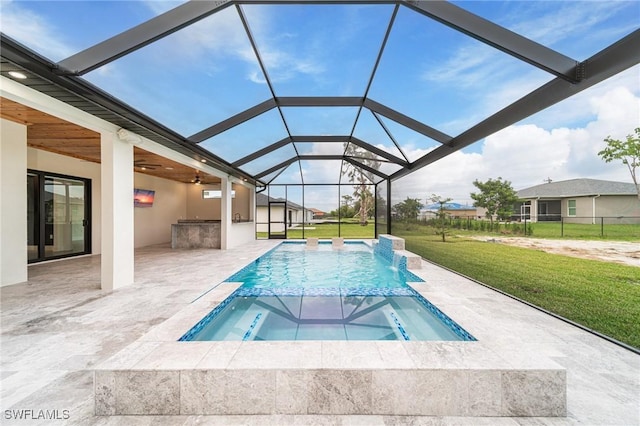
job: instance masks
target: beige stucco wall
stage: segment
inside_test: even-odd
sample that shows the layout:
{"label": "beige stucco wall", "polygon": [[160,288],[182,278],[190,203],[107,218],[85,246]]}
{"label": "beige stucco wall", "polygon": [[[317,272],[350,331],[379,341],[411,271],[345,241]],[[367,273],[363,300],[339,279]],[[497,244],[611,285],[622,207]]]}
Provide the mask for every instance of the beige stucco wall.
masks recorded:
{"label": "beige stucco wall", "polygon": [[[220,184],[208,185],[192,185],[187,185],[187,204],[186,219],[221,220],[221,199],[204,199],[202,196],[202,190],[220,190]],[[232,199],[232,220],[238,213],[242,220],[248,220],[253,218],[251,204],[252,188],[241,185],[232,184],[232,188],[236,193],[235,198]]]}
{"label": "beige stucco wall", "polygon": [[134,188],[146,189],[155,191],[154,203],[152,207],[134,208],[134,248],[156,244],[167,243],[171,241],[171,224],[176,222],[177,218],[186,216],[186,184],[143,174],[134,173]]}
{"label": "beige stucco wall", "polygon": [[[575,197],[562,199],[562,215],[565,221],[576,223],[599,223],[602,216],[607,223],[640,223],[640,201],[637,197],[632,195],[626,196],[604,196]],[[576,213],[574,218],[568,215],[568,200],[576,200]],[[625,217],[623,220],[619,217]]]}
{"label": "beige stucco wall", "polygon": [[623,216],[630,217],[636,217],[638,220],[634,223],[640,223],[640,201],[637,196],[603,196],[596,199],[596,216],[613,217]]}

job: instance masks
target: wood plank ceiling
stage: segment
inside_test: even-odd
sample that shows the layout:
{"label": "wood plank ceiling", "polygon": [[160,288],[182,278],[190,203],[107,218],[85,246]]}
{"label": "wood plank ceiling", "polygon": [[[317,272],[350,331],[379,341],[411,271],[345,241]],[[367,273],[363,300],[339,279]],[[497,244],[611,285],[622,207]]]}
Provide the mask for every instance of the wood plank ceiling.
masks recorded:
{"label": "wood plank ceiling", "polygon": [[[0,117],[15,122],[27,125],[27,145],[31,147],[100,164],[100,134],[93,131],[5,98],[0,97]],[[192,183],[197,174],[203,183],[220,183],[220,179],[216,177],[137,147],[134,147],[134,170],[137,172],[185,183]]]}

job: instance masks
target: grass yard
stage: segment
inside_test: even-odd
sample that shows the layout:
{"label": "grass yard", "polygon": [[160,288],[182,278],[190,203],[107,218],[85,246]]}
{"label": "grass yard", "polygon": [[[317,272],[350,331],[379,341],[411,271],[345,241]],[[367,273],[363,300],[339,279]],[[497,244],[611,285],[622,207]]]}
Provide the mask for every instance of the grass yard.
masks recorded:
{"label": "grass yard", "polygon": [[547,238],[586,239],[619,240],[617,241],[640,241],[640,224],[605,224],[601,228],[601,224],[578,224],[564,223],[563,228],[559,222],[537,222],[532,225],[533,233],[532,237],[539,238]]}
{"label": "grass yard", "polygon": [[[313,224],[305,227],[304,233],[304,237],[329,238],[336,237],[373,239],[375,229],[373,221],[370,221],[367,226],[362,226],[357,222],[340,222],[340,229],[338,229],[338,223],[329,222]],[[287,230],[287,239],[299,239],[303,238],[302,233],[302,227]],[[258,233],[258,238],[267,238],[267,233]]]}
{"label": "grass yard", "polygon": [[599,261],[582,259],[546,253],[540,251],[496,244],[459,237],[448,237],[447,243],[442,243],[438,235],[417,235],[413,232],[394,231],[394,235],[405,238],[407,249],[425,258],[548,310],[580,324],[640,349],[640,268]]}

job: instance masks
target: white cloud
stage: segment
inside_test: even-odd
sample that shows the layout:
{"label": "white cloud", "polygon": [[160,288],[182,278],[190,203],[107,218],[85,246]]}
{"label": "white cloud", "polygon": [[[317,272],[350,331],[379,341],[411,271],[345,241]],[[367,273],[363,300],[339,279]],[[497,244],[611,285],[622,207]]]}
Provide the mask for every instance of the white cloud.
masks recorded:
{"label": "white cloud", "polygon": [[61,60],[75,53],[75,50],[67,43],[63,39],[60,35],[61,31],[38,14],[24,8],[17,2],[9,0],[3,0],[1,6],[0,20],[2,31],[7,35],[48,58],[57,61]]}
{"label": "white cloud", "polygon": [[[542,2],[523,2],[527,9],[520,9],[520,13],[512,16],[514,30],[523,35],[546,45],[552,46],[561,42],[565,39],[580,34],[586,37],[593,37],[601,32],[609,33],[614,32],[618,38],[625,32],[625,28],[606,28],[599,25],[629,6],[630,2],[591,1],[580,4],[573,2],[556,2],[552,3]],[[553,4],[552,8],[547,8],[548,4]],[[527,14],[534,17],[530,19]],[[580,60],[587,58],[574,58]]]}
{"label": "white cloud", "polygon": [[[594,120],[596,112],[591,106],[591,99],[601,98],[616,88],[624,88],[633,95],[640,96],[640,65],[637,65],[616,75],[605,81],[563,101],[539,113],[532,116],[524,121],[528,123],[534,123],[543,128],[550,129],[565,126],[572,126],[583,125]],[[625,122],[629,120],[629,116],[635,112],[632,108],[620,116],[624,118]],[[610,109],[617,108],[614,102],[607,107]],[[606,110],[600,112],[606,115]],[[636,120],[638,116],[636,113]]]}
{"label": "white cloud", "polygon": [[471,203],[469,194],[475,190],[472,182],[476,179],[483,180],[500,177],[510,181],[516,190],[543,183],[544,179],[562,180],[581,177],[629,182],[631,179],[626,168],[620,163],[604,163],[597,154],[605,145],[603,139],[610,135],[615,138],[623,138],[636,127],[640,126],[640,96],[626,87],[609,85],[607,92],[590,93],[583,106],[594,118],[582,127],[559,127],[548,130],[534,124],[519,124],[508,127],[486,138],[479,153],[457,152],[393,183],[393,203],[408,197],[423,199],[433,193],[453,198],[457,201]]}

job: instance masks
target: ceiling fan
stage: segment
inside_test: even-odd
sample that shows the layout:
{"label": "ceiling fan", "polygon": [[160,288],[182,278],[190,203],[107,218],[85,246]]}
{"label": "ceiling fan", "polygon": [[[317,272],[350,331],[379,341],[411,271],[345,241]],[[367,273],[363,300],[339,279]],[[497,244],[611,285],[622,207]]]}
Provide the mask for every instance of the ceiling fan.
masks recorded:
{"label": "ceiling fan", "polygon": [[157,167],[163,166],[160,164],[155,164],[147,162],[144,160],[134,160],[134,167],[138,168],[142,170],[153,170]]}

